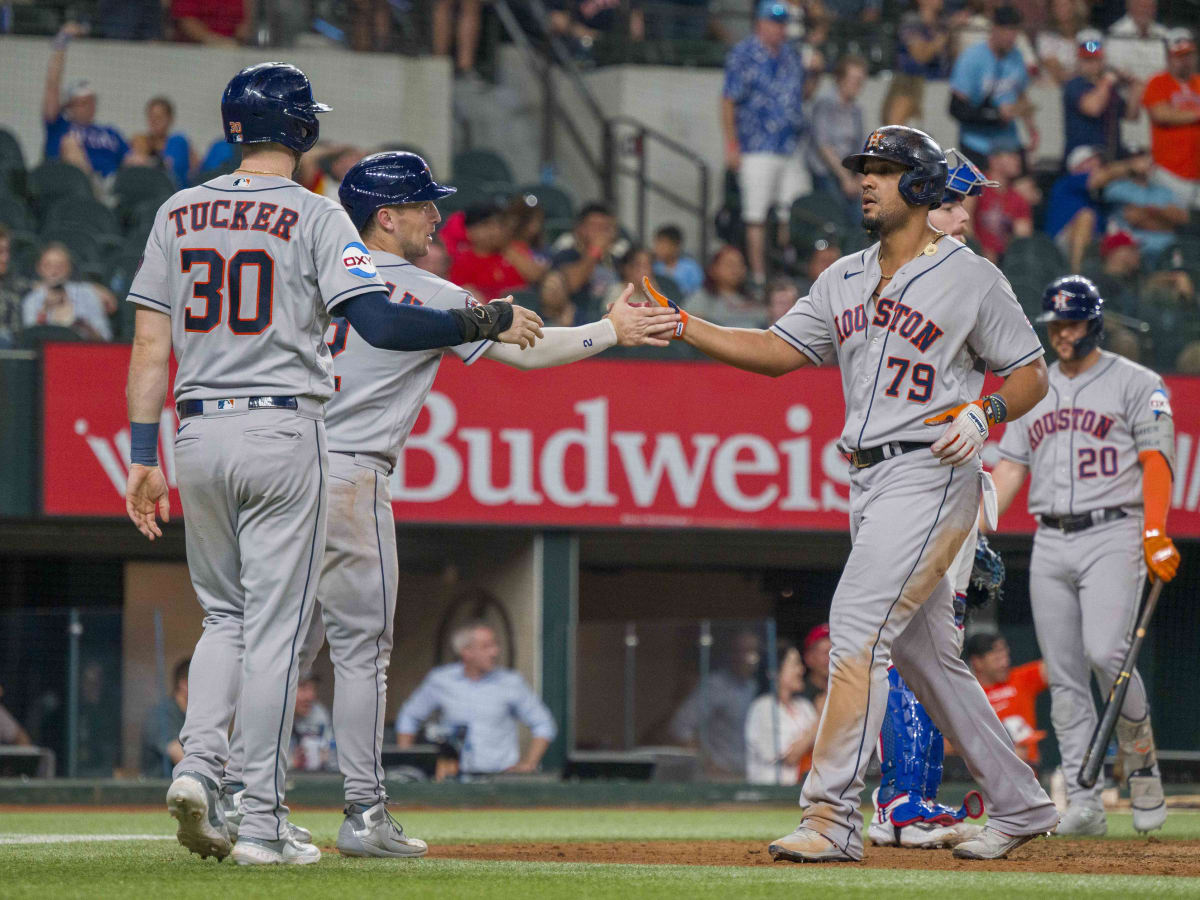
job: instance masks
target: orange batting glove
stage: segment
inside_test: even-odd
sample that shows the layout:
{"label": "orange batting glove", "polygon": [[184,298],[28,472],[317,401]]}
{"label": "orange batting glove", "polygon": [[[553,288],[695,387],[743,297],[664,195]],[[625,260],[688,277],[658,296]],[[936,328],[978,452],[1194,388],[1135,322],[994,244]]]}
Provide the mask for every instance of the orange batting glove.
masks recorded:
{"label": "orange batting glove", "polygon": [[644,276],[642,282],[644,292],[661,306],[673,309],[681,318],[675,327],[673,338],[682,339],[689,317],[687,312],[652,286],[648,277]]}
{"label": "orange batting glove", "polygon": [[1007,408],[1002,399],[997,395],[988,395],[970,403],[964,403],[944,412],[925,419],[923,424],[930,425],[944,424],[954,421],[968,406],[975,406],[981,409],[985,416],[988,426],[991,427],[1004,421],[1007,415]]}
{"label": "orange batting glove", "polygon": [[1159,529],[1146,529],[1143,538],[1145,559],[1153,577],[1164,582],[1169,582],[1175,577],[1180,563],[1180,555],[1172,540]]}

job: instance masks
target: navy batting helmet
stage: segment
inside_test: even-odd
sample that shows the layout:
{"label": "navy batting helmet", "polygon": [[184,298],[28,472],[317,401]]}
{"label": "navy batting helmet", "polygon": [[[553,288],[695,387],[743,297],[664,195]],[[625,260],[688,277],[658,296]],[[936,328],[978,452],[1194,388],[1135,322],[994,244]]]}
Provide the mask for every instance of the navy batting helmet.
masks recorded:
{"label": "navy batting helmet", "polygon": [[436,200],[456,192],[457,188],[436,184],[426,161],[415,153],[399,151],[387,151],[368,156],[358,162],[346,173],[339,188],[339,199],[357,229],[362,230],[376,209],[386,206]]}
{"label": "navy batting helmet", "polygon": [[1088,321],[1088,328],[1084,336],[1073,343],[1074,359],[1080,359],[1097,347],[1103,336],[1103,300],[1095,284],[1084,276],[1070,275],[1055,280],[1044,291],[1042,300],[1043,314],[1038,318],[1038,322],[1065,321]]}
{"label": "navy batting helmet", "polygon": [[302,71],[287,63],[267,62],[245,68],[231,79],[222,95],[221,108],[226,142],[242,144],[275,142],[301,153],[308,151],[316,143],[319,133],[318,113],[330,111],[331,106],[314,101],[310,82]]}
{"label": "navy batting helmet", "polygon": [[937,208],[941,203],[948,175],[946,155],[933,139],[922,131],[904,126],[884,126],[873,131],[867,139],[861,152],[847,156],[841,161],[844,168],[862,174],[865,163],[871,159],[881,159],[897,163],[908,169],[899,182],[900,195],[911,205]]}

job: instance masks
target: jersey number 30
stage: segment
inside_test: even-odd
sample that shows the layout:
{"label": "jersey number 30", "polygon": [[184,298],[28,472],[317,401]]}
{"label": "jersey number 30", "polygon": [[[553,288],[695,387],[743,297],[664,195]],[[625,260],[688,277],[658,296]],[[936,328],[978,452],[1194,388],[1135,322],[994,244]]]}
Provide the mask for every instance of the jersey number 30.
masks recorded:
{"label": "jersey number 30", "polygon": [[[233,333],[240,335],[259,335],[271,324],[273,296],[273,259],[265,250],[239,250],[227,261],[215,248],[198,249],[181,249],[180,254],[182,272],[187,273],[199,266],[205,267],[204,280],[197,280],[193,285],[193,299],[204,301],[202,314],[197,314],[190,301],[185,311],[185,330],[189,332],[209,333],[220,324],[223,318],[225,291],[228,297],[228,326]],[[254,314],[248,318],[242,315],[242,279],[248,267],[252,267],[257,276],[256,280]]]}

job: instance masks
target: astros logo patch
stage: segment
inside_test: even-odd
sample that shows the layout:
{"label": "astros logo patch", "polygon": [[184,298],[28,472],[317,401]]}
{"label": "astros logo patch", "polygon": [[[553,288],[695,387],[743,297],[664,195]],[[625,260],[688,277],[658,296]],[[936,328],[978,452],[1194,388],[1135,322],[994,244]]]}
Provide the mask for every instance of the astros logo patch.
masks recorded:
{"label": "astros logo patch", "polygon": [[877,130],[869,135],[866,145],[866,150],[873,150],[881,148],[883,140],[883,135]]}
{"label": "astros logo patch", "polygon": [[341,256],[343,266],[351,273],[363,278],[372,278],[378,273],[370,253],[362,243],[356,242],[351,242],[344,247]]}

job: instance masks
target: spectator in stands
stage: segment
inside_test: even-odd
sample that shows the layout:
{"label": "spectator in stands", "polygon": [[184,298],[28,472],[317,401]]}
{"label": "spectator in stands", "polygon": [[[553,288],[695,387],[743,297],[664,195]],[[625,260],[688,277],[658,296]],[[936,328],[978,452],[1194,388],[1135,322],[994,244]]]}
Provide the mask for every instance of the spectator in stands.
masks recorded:
{"label": "spectator in stands", "polygon": [[512,240],[512,224],[503,207],[495,201],[484,201],[472,205],[465,210],[463,219],[466,241],[458,244],[457,251],[452,253],[449,280],[470,290],[481,303],[505,296],[508,291],[523,287],[529,282],[512,263],[511,255],[507,252]]}
{"label": "spectator in stands", "polygon": [[414,261],[414,265],[439,277],[445,279],[449,277],[450,263],[450,258],[445,246],[440,240],[434,239],[429,246],[429,252],[424,256]]}
{"label": "spectator in stands", "polygon": [[560,270],[552,269],[543,279],[539,287],[539,313],[547,325],[570,327],[576,325],[576,310],[565,274]]}
{"label": "spectator in stands", "polygon": [[1081,55],[1079,34],[1087,20],[1084,0],[1050,0],[1050,23],[1045,29],[1038,31],[1036,39],[1036,49],[1039,65],[1059,84],[1065,84],[1076,76]]}
{"label": "spectator in stands", "polygon": [[1078,34],[1078,75],[1064,84],[1062,91],[1065,134],[1063,163],[1077,147],[1092,146],[1100,148],[1107,158],[1116,159],[1122,155],[1121,138],[1121,119],[1135,120],[1141,112],[1137,102],[1128,103],[1122,92],[1123,87],[1133,99],[1140,96],[1141,88],[1135,83],[1123,83],[1121,77],[1105,65],[1105,49],[1100,31],[1088,29]]}
{"label": "spectator in stands", "polygon": [[1008,732],[1021,758],[1036,768],[1040,760],[1038,744],[1046,735],[1045,731],[1038,730],[1036,716],[1036,697],[1049,687],[1044,664],[1040,659],[1012,668],[1008,645],[1002,636],[994,632],[980,632],[973,635],[965,642],[965,657],[975,676],[984,690],[994,711]]}
{"label": "spectator in stands", "polygon": [[1118,178],[1127,177],[1134,171],[1135,163],[1131,160],[1105,163],[1099,147],[1077,147],[1067,159],[1067,172],[1056,180],[1051,190],[1046,213],[1045,231],[1054,238],[1073,272],[1080,269],[1087,248],[1093,239],[1105,229],[1106,212],[1100,199],[1104,188]]}
{"label": "spectator in stands", "polygon": [[181,132],[170,133],[174,118],[174,105],[166,96],[156,96],[147,102],[145,109],[147,132],[136,136],[132,139],[130,152],[125,159],[125,164],[162,167],[171,177],[177,187],[181,188],[188,185],[188,178],[193,162],[190,144],[186,136]]}
{"label": "spectator in stands", "polygon": [[843,200],[850,222],[861,219],[861,195],[858,176],[843,167],[840,160],[860,150],[866,135],[863,112],[858,100],[868,74],[867,62],[861,56],[848,55],[840,58],[834,68],[835,92],[818,96],[812,107],[812,144],[816,151],[808,161],[814,177],[814,187]]}
{"label": "spectator in stands", "polygon": [[1157,0],[1127,0],[1127,14],[1111,26],[1108,31],[1109,43],[1108,61],[1110,66],[1127,79],[1143,83],[1166,67],[1167,61],[1164,42],[1168,36],[1168,29],[1156,21],[1157,9]]}
{"label": "spectator in stands", "polygon": [[529,284],[538,284],[549,268],[549,257],[544,248],[545,209],[534,194],[518,193],[511,198],[506,208],[506,215],[510,223],[512,238],[506,250],[509,260]]}
{"label": "spectator in stands", "polygon": [[[451,637],[451,645],[461,661],[433,669],[401,708],[396,722],[397,742],[402,749],[413,745],[418,728],[436,713],[440,713],[442,724],[451,730],[464,729],[466,733],[460,760],[460,770],[464,772],[535,772],[557,731],[551,712],[518,672],[498,666],[500,647],[493,629],[483,622],[473,622],[458,628]],[[519,752],[517,722],[527,725],[533,735],[523,757]]]}
{"label": "spectator in stands", "polygon": [[141,729],[141,771],[144,776],[154,778],[170,777],[174,767],[184,756],[179,737],[185,719],[188,697],[189,656],[177,663],[173,671],[171,695],[164,697],[150,709]]}
{"label": "spectator in stands", "polygon": [[105,298],[95,285],[71,280],[73,265],[70,253],[65,245],[55,242],[46,245],[42,250],[36,265],[37,279],[33,288],[24,297],[22,303],[22,316],[24,327],[39,325],[56,325],[72,329],[88,340],[112,340],[111,326],[105,308]]}
{"label": "spectator in stands", "polygon": [[1129,231],[1117,230],[1106,234],[1100,243],[1099,250],[1102,270],[1096,275],[1095,282],[1106,302],[1106,308],[1129,315],[1136,315],[1141,290],[1142,262],[1141,250],[1135,237]]}
{"label": "spectator in stands", "polygon": [[836,240],[836,236],[832,234],[828,237],[819,238],[815,241],[805,264],[805,271],[804,276],[799,282],[799,290],[802,296],[808,293],[819,276],[842,255],[841,247]]}
{"label": "spectator in stands", "polygon": [[985,190],[980,198],[975,215],[975,235],[985,257],[997,264],[1011,239],[1033,235],[1033,217],[1031,200],[1016,186],[1015,181],[1022,176],[1020,155],[1014,151],[995,152],[988,158],[987,177],[999,183],[998,187]]}
{"label": "spectator in stands", "polygon": [[1170,33],[1167,69],[1149,80],[1143,96],[1143,105],[1148,109],[1151,125],[1152,154],[1156,165],[1152,180],[1172,190],[1178,204],[1190,209],[1200,209],[1200,76],[1197,72],[1197,52],[1193,35],[1186,29],[1179,28]]}
{"label": "spectator in stands", "polygon": [[705,279],[700,289],[686,298],[686,307],[688,311],[716,324],[733,327],[766,328],[767,314],[765,302],[748,296],[745,289],[747,271],[745,259],[741,251],[735,246],[726,244],[716,250],[706,270]]}
{"label": "spectator in stands", "polygon": [[684,236],[681,228],[673,224],[667,224],[659,228],[655,233],[652,246],[654,259],[653,270],[656,275],[668,277],[676,283],[684,296],[699,289],[703,281],[703,271],[695,259],[683,252]]}
{"label": "spectator in stands", "polygon": [[456,77],[466,76],[478,78],[475,68],[482,17],[482,0],[433,0],[432,15],[432,34],[433,52],[435,56],[450,56],[453,48]]}
{"label": "spectator in stands", "polygon": [[290,747],[290,768],[296,771],[336,771],[337,765],[334,744],[334,736],[330,712],[317,698],[318,679],[312,672],[303,674],[298,682]]}
{"label": "spectator in stands", "polygon": [[253,28],[253,20],[247,9],[251,0],[171,0],[171,15],[175,25],[177,40],[214,46],[236,46],[247,42]]}
{"label": "spectator in stands", "polygon": [[12,264],[10,232],[5,225],[0,224],[0,349],[11,347],[15,337],[22,325],[22,298],[29,290],[30,286],[27,280],[14,271]]}
{"label": "spectator in stands", "polygon": [[796,284],[792,279],[784,277],[778,277],[771,280],[767,285],[768,321],[772,324],[792,309],[801,296],[800,292]]}
{"label": "spectator in stands", "polygon": [[553,0],[550,4],[550,27],[552,32],[564,38],[577,56],[583,59],[590,58],[593,46],[597,40],[607,35],[625,35],[632,41],[642,41],[645,36],[645,19],[641,3],[636,0],[629,0],[627,23],[625,3],[614,0]]}
{"label": "spectator in stands", "polygon": [[775,681],[775,692],[762,694],[751,703],[745,720],[746,779],[748,783],[791,785],[798,784],[800,772],[808,769],[820,716],[811,700],[803,696],[804,668],[800,652],[795,646],[787,645],[779,653],[779,666]]}
{"label": "spectator in stands", "polygon": [[633,284],[636,288],[631,302],[646,302],[651,299],[643,294],[642,277],[650,278],[654,283],[653,257],[650,251],[641,246],[633,245],[622,256],[618,262],[618,280],[611,285],[603,302],[603,307],[607,310],[620,296],[627,284]]}
{"label": "spectator in stands", "polygon": [[553,253],[551,259],[552,266],[564,274],[575,310],[576,324],[592,321],[602,312],[601,304],[610,287],[617,279],[614,253],[620,253],[617,249],[618,233],[616,220],[610,209],[602,203],[588,203],[577,213],[575,226],[567,244]]}
{"label": "spectator in stands", "polygon": [[349,5],[350,21],[348,31],[349,42],[352,49],[358,52],[382,52],[390,49],[392,33],[392,9],[389,0],[351,0]]}
{"label": "spectator in stands", "polygon": [[900,22],[895,68],[882,108],[882,124],[907,125],[911,120],[923,118],[923,99],[926,81],[944,80],[949,76],[951,61],[950,44],[951,32],[949,19],[943,15],[943,0],[915,0],[916,8],[905,13]]}
{"label": "spectator in stands", "polygon": [[68,45],[72,39],[85,33],[85,28],[74,23],[67,23],[54,38],[44,89],[42,112],[46,135],[44,153],[46,159],[61,159],[78,167],[87,173],[105,177],[112,175],[121,164],[129,150],[128,145],[116,127],[96,124],[97,97],[89,82],[82,80],[73,82],[64,91],[61,86]]}
{"label": "spectator in stands", "polygon": [[777,0],[762,0],[757,7],[755,33],[732,48],[726,58],[721,117],[727,167],[738,172],[742,197],[742,217],[746,227],[746,245],[753,285],[761,293],[766,278],[766,225],[768,209],[774,205],[781,223],[781,239],[786,244],[786,218],[793,200],[811,191],[811,180],[805,163],[796,151],[804,131],[803,103],[805,91],[805,69],[799,49],[785,41],[789,13],[787,5]]}
{"label": "spectator in stands", "polygon": [[757,674],[761,659],[761,641],[756,633],[745,631],[737,634],[727,649],[728,657],[723,665],[715,669],[706,680],[691,692],[673,716],[668,730],[673,740],[700,749],[707,775],[741,780],[746,776],[745,724],[748,710],[759,690]]}
{"label": "spectator in stands", "polygon": [[120,717],[114,713],[119,709],[119,693],[113,690],[102,663],[96,659],[84,663],[80,672],[77,726],[77,775],[86,778],[112,778],[121,748]]}
{"label": "spectator in stands", "polygon": [[1028,152],[1036,151],[1039,139],[1032,105],[1026,96],[1029,80],[1024,60],[1015,46],[1021,22],[1019,12],[1012,6],[1001,6],[995,9],[988,39],[963,51],[955,62],[951,75],[951,115],[960,122],[960,149],[978,165],[985,165],[988,156],[998,151],[1015,151],[1021,147],[1016,119],[1024,120],[1028,134]]}
{"label": "spectator in stands", "polygon": [[114,40],[160,40],[163,36],[164,5],[162,0],[99,0],[93,29],[97,37]]}
{"label": "spectator in stands", "polygon": [[836,19],[845,22],[856,22],[863,25],[868,25],[879,22],[883,7],[883,0],[827,0],[826,6]]}
{"label": "spectator in stands", "polygon": [[1125,160],[1128,170],[1104,188],[1103,199],[1112,212],[1112,219],[1121,229],[1129,231],[1140,247],[1148,263],[1153,266],[1162,252],[1174,242],[1176,230],[1187,224],[1189,217],[1188,211],[1177,203],[1175,195],[1166,187],[1149,179],[1154,162],[1148,154],[1140,153]]}
{"label": "spectator in stands", "polygon": [[[0,745],[21,746],[31,746],[33,742],[29,735],[7,708],[0,704]],[[0,685],[0,700],[3,696],[3,687]]]}
{"label": "spectator in stands", "polygon": [[828,623],[821,623],[810,630],[803,640],[801,648],[806,672],[804,696],[812,701],[818,712],[822,712],[828,688],[829,676],[829,656],[831,648],[830,629]]}

